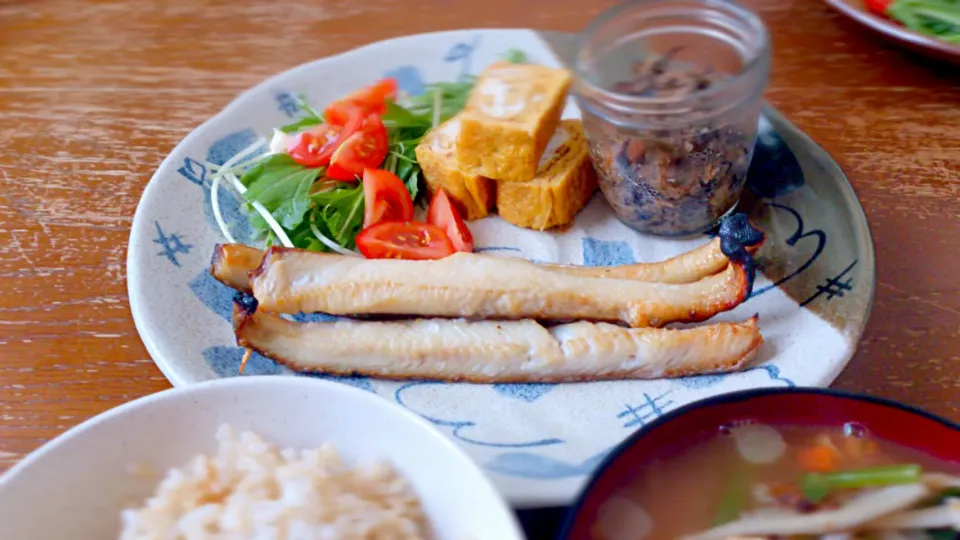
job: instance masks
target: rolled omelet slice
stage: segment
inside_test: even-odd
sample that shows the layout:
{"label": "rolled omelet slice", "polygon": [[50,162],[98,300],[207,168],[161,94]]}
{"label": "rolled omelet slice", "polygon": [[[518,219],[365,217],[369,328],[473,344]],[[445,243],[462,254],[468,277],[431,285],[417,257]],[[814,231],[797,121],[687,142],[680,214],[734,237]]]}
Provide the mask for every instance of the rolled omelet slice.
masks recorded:
{"label": "rolled omelet slice", "polygon": [[576,215],[587,203],[597,188],[597,179],[589,155],[587,142],[580,121],[575,119],[563,120],[549,141],[539,161],[537,173],[533,179],[525,182],[498,182],[496,198],[498,213],[504,220],[522,227],[539,230],[565,226],[573,222]]}
{"label": "rolled omelet slice", "polygon": [[459,164],[455,156],[457,139],[460,128],[460,117],[454,117],[427,133],[415,150],[416,155],[423,172],[430,197],[441,187],[445,190],[463,217],[468,220],[481,219],[489,214],[494,202],[494,184],[490,179],[464,170]]}
{"label": "rolled omelet slice", "polygon": [[539,161],[560,121],[572,77],[570,71],[538,65],[497,62],[492,64],[481,73],[460,116],[461,126],[456,149],[456,157],[461,167],[482,176],[500,181],[528,181],[536,175]]}

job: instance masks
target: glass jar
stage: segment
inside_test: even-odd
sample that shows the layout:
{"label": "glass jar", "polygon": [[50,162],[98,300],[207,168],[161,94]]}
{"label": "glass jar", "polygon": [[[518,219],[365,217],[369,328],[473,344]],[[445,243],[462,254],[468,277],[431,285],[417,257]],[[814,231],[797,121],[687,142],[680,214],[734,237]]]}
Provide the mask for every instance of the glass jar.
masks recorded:
{"label": "glass jar", "polygon": [[581,36],[575,63],[574,95],[580,107],[583,125],[603,193],[621,221],[639,231],[667,237],[705,232],[736,208],[743,190],[755,142],[763,92],[769,77],[770,50],[768,34],[760,18],[748,10],[726,0],[635,0],[610,9],[591,23]]}

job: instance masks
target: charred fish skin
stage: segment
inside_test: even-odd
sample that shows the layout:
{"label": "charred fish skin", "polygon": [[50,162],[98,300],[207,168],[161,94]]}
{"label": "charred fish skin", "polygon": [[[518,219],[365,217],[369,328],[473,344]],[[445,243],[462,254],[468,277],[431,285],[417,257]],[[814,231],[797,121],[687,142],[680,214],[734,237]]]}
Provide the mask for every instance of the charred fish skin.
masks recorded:
{"label": "charred fish skin", "polygon": [[546,329],[533,321],[473,321],[442,319],[422,319],[399,322],[351,321],[297,323],[237,302],[234,307],[234,326],[238,345],[253,350],[296,371],[343,375],[360,375],[386,379],[486,383],[573,382],[673,377],[739,371],[751,361],[763,341],[754,318],[742,323],[722,323],[687,329],[630,329],[608,324],[579,322]]}
{"label": "charred fish skin", "polygon": [[738,266],[743,272],[746,282],[743,298],[741,302],[745,301],[752,293],[753,286],[755,281],[756,273],[755,261],[752,255],[746,248],[743,243],[734,236],[721,236],[721,249],[726,256],[730,261],[731,266]]}
{"label": "charred fish skin", "polygon": [[751,222],[746,213],[735,213],[722,220],[717,230],[716,235],[721,238],[731,238],[737,241],[741,244],[750,252],[754,252],[762,246],[765,240],[765,234]]}
{"label": "charred fish skin", "polygon": [[368,260],[271,246],[250,278],[251,287],[260,304],[268,311],[282,313],[319,312],[345,316],[356,314],[393,315],[397,314],[436,317],[496,319],[570,319],[622,323],[635,327],[660,326],[673,322],[698,322],[739,305],[750,292],[751,283],[743,262],[729,264],[723,272],[689,284],[669,284],[565,275],[521,259],[496,258],[463,253],[432,261]]}
{"label": "charred fish skin", "polygon": [[258,302],[254,296],[243,291],[237,291],[234,296],[234,300],[235,306],[241,309],[244,313],[251,314],[255,313],[258,308]]}

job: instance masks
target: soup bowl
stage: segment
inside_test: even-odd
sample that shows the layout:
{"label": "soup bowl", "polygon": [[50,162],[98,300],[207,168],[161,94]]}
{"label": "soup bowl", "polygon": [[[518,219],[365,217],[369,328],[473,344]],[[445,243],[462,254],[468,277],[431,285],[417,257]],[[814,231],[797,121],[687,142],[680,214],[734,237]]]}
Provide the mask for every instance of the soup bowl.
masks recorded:
{"label": "soup bowl", "polygon": [[[758,425],[779,428],[785,433],[786,445],[790,446],[789,429],[833,430],[839,433],[857,431],[862,439],[866,433],[872,441],[901,450],[895,457],[917,462],[939,465],[954,473],[960,469],[960,426],[919,409],[884,399],[832,390],[809,388],[747,390],[713,397],[675,410],[642,427],[609,454],[596,470],[572,506],[560,530],[559,539],[586,540],[617,537],[603,532],[605,505],[630,488],[642,472],[662,468],[678,455],[696,448],[719,438],[718,433],[729,433],[730,426]],[[705,498],[719,499],[721,495],[711,492],[708,476],[715,470],[730,469],[729,463],[720,459],[710,461],[710,453],[699,453],[695,457],[709,462],[707,468],[688,467],[685,461],[681,473],[695,476],[686,482],[703,482]],[[697,519],[698,506],[681,495],[682,489],[670,482],[655,484],[655,498],[674,498],[685,519]],[[621,537],[640,540],[646,534],[640,529],[655,530],[658,516],[655,512],[643,510],[641,522],[633,521],[629,535]]]}

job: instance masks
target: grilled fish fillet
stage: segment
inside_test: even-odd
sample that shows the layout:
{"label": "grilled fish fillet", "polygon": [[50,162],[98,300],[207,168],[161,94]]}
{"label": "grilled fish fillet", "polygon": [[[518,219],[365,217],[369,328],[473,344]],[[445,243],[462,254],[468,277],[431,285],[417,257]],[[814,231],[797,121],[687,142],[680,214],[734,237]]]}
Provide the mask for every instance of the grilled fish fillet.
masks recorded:
{"label": "grilled fish fillet", "polygon": [[250,293],[249,273],[258,267],[263,257],[263,251],[243,244],[235,243],[233,244],[219,244],[215,246],[210,269],[211,275],[220,282],[239,291]]}
{"label": "grilled fish fillet", "polygon": [[485,383],[524,382],[562,382],[622,379],[649,379],[735,371],[745,366],[762,342],[755,317],[743,323],[721,323],[686,329],[628,329],[611,324],[579,322],[546,328],[531,320],[509,321],[470,321],[446,319],[424,319],[385,322],[349,321],[297,323],[242,303],[235,303],[233,321],[238,345],[254,350],[295,370],[342,375],[356,374],[391,379],[423,379]]}
{"label": "grilled fish fillet", "polygon": [[[720,238],[717,238],[707,244],[661,262],[598,267],[587,266],[546,264],[542,267],[555,271],[582,277],[630,279],[639,281],[656,282],[676,284],[691,283],[721,271],[727,266],[729,259],[722,251]],[[243,244],[220,244],[215,247],[210,272],[217,280],[234,289],[251,293],[248,275],[258,267],[263,257],[263,251]],[[762,235],[757,243],[746,246],[747,252],[754,253],[762,242]]]}
{"label": "grilled fish fillet", "polygon": [[[582,277],[603,277],[678,284],[691,283],[721,271],[728,265],[730,254],[724,253],[721,239],[734,239],[751,254],[761,247],[765,239],[764,233],[752,225],[745,213],[729,215],[720,225],[717,238],[705,245],[661,262],[600,267],[548,264],[543,266],[552,270]],[[263,257],[263,251],[243,244],[218,244],[215,248],[210,271],[217,280],[237,290],[251,292],[248,275],[258,267]]]}
{"label": "grilled fish fillet", "polygon": [[582,277],[556,272],[521,259],[491,257],[467,253],[458,253],[439,260],[419,261],[378,259],[371,260],[284,248],[270,247],[259,268],[250,274],[251,290],[262,308],[279,313],[320,312],[335,315],[369,314],[384,315],[408,315],[480,319],[590,320],[624,323],[632,327],[661,326],[673,322],[697,322],[737,306],[747,298],[752,285],[751,267],[733,260],[723,272],[690,284],[649,283],[625,279]]}
{"label": "grilled fish fillet", "polygon": [[[611,266],[588,266],[543,264],[546,269],[583,277],[627,279],[638,281],[677,284],[692,283],[722,271],[730,261],[721,249],[721,240],[717,238],[705,245],[661,262],[651,263],[640,263]],[[759,246],[748,246],[747,251],[753,254]]]}

